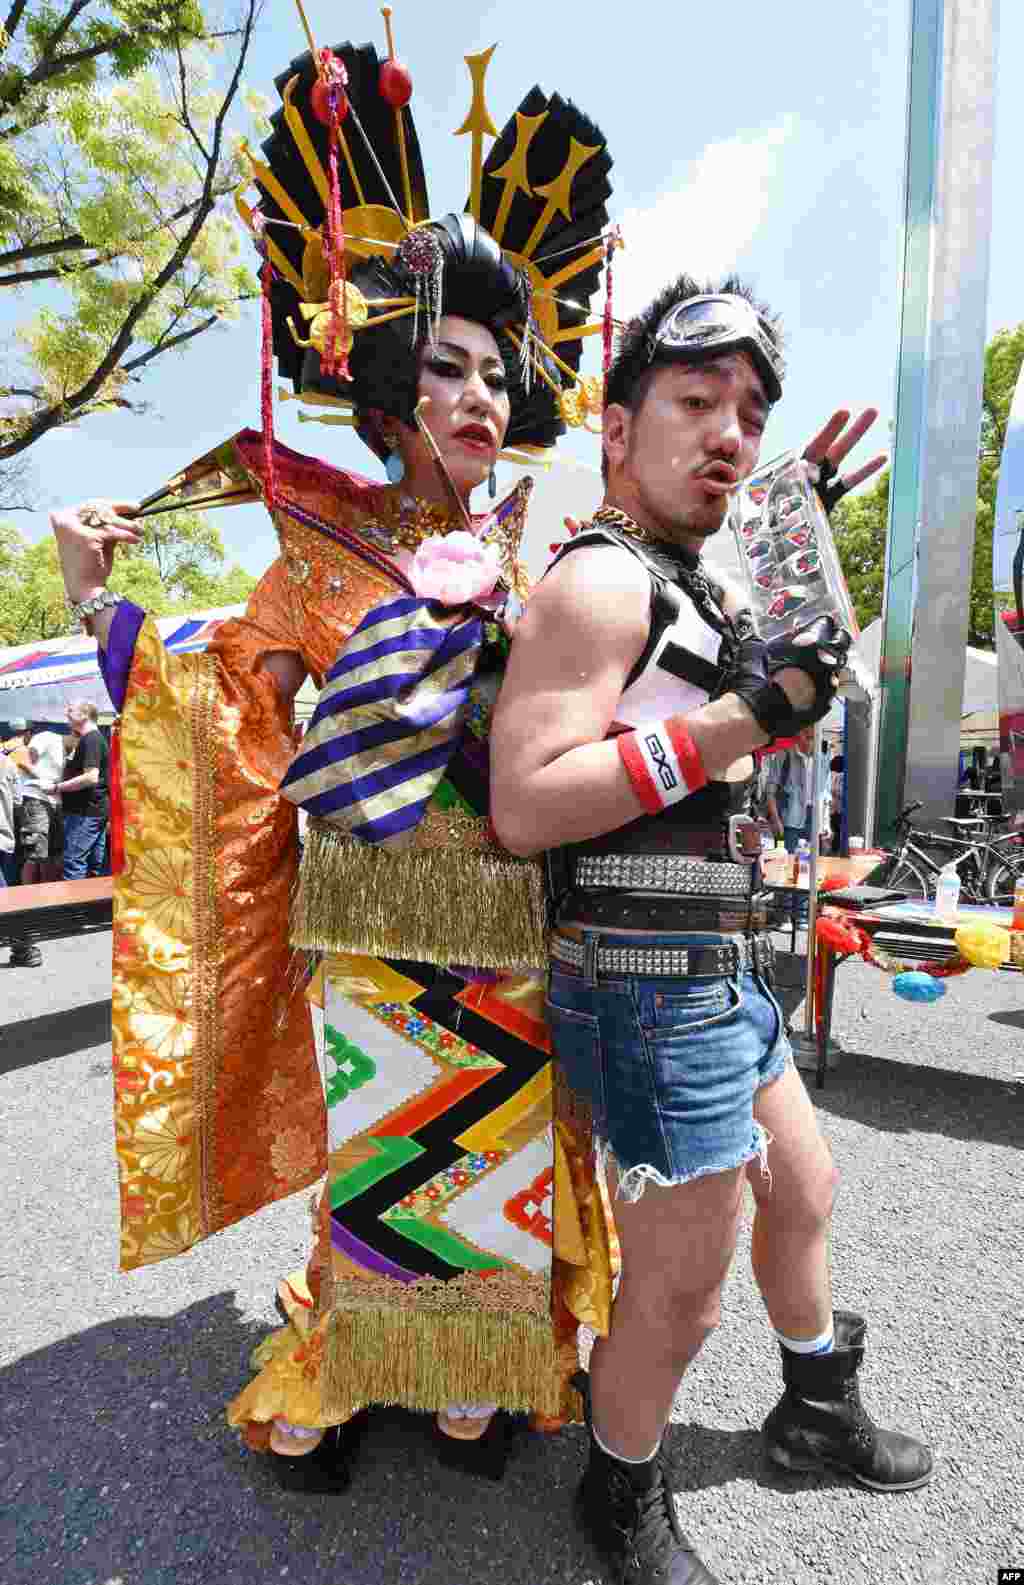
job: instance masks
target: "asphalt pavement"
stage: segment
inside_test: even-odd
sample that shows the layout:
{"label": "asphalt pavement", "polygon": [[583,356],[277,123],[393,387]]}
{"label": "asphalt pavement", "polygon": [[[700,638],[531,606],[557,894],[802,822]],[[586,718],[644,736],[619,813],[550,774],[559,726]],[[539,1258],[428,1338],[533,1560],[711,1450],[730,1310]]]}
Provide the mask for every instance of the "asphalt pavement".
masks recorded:
{"label": "asphalt pavement", "polygon": [[[0,1577],[6,1585],[296,1585],[556,1585],[585,1585],[603,1578],[573,1528],[572,1498],[585,1456],[581,1431],[523,1439],[502,1483],[470,1478],[438,1466],[425,1419],[388,1411],[374,1414],[348,1495],[306,1498],[278,1489],[265,1458],[245,1452],[223,1422],[223,1406],[246,1377],[248,1352],[274,1321],[274,1280],[305,1257],[306,1195],[281,1203],[181,1258],[127,1276],[117,1273],[109,1057],[109,934],[47,944],[43,970],[0,969],[0,1195],[5,1303],[0,1349]],[[683,1520],[725,1585],[879,1585],[879,1581],[994,1585],[997,1565],[1024,1567],[1024,1334],[1020,1320],[1024,1261],[1024,978],[977,971],[951,982],[945,1000],[929,1008],[899,1002],[882,974],[857,963],[840,970],[835,1026],[846,1051],[815,1104],[842,1174],[833,1243],[836,1302],[870,1319],[862,1395],[877,1419],[927,1437],[938,1454],[932,1485],[898,1497],[870,1494],[837,1477],[792,1477],[764,1463],[756,1429],[780,1392],[778,1360],[750,1274],[746,1227],[724,1302],[724,1323],[690,1372],[678,1399],[669,1443]],[[782,957],[782,976],[798,986],[800,962]]]}

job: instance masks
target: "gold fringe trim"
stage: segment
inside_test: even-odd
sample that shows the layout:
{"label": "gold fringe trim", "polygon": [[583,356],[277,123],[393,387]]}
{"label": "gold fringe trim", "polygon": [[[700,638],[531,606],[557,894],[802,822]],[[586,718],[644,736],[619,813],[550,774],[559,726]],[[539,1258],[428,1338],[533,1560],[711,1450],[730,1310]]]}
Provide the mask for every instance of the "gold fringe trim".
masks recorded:
{"label": "gold fringe trim", "polygon": [[214,1165],[213,1136],[218,1054],[222,1048],[219,995],[221,926],[216,873],[216,802],[215,779],[217,752],[215,725],[217,662],[211,654],[196,656],[191,704],[191,737],[194,751],[192,829],[193,865],[193,918],[194,934],[192,987],[194,1032],[192,1085],[198,1147],[197,1175],[200,1239],[209,1236],[220,1224],[219,1186]]}
{"label": "gold fringe trim", "polygon": [[441,817],[450,836],[439,841],[439,823],[426,816],[421,841],[397,852],[358,841],[324,822],[310,820],[292,911],[292,941],[298,948],[494,968],[543,967],[547,961],[545,905],[542,871],[538,861],[517,859],[468,826],[485,828],[488,822],[446,811]]}
{"label": "gold fringe trim", "polygon": [[518,1314],[481,1312],[443,1313],[392,1309],[335,1311],[328,1322],[324,1360],[322,1413],[325,1421],[346,1416],[355,1397],[365,1402],[435,1411],[449,1401],[494,1401],[506,1409],[558,1415],[567,1399],[550,1320]]}

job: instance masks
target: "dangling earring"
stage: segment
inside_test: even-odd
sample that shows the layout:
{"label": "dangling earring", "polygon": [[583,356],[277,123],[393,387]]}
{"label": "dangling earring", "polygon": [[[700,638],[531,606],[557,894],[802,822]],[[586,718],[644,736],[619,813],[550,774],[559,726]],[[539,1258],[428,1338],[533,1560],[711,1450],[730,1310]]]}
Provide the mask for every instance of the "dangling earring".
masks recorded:
{"label": "dangling earring", "polygon": [[405,476],[405,465],[401,453],[396,448],[389,453],[385,463],[386,477],[391,484],[396,485],[400,483]]}
{"label": "dangling earring", "polygon": [[497,482],[494,467],[492,466],[489,473],[488,480],[488,492],[491,499],[495,499],[497,492]]}

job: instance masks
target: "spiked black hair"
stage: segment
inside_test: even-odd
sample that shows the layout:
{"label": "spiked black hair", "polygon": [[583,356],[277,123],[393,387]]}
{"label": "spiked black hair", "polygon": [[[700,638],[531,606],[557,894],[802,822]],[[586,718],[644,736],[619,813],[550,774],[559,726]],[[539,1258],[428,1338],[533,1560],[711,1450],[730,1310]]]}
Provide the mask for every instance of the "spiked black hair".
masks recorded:
{"label": "spiked black hair", "polygon": [[[634,412],[641,406],[652,379],[658,369],[667,365],[692,361],[692,356],[681,350],[658,350],[652,361],[650,350],[651,341],[665,316],[676,305],[701,295],[726,294],[741,297],[755,310],[764,330],[775,346],[781,350],[783,335],[780,319],[757,298],[749,285],[736,275],[729,275],[720,282],[700,282],[684,272],[665,287],[638,316],[629,321],[619,340],[607,377],[605,405],[619,404]],[[602,476],[607,482],[607,460],[602,454]]]}
{"label": "spiked black hair", "polygon": [[781,348],[783,339],[780,321],[767,306],[758,300],[749,285],[735,275],[730,275],[719,283],[700,283],[685,272],[662,290],[642,313],[628,323],[618,344],[608,376],[605,405],[616,403],[633,410],[642,403],[651,371],[667,363],[692,361],[686,352],[659,350],[653,362],[650,356],[650,341],[664,317],[674,306],[695,297],[708,294],[726,294],[741,297],[755,310],[764,330],[776,347]]}

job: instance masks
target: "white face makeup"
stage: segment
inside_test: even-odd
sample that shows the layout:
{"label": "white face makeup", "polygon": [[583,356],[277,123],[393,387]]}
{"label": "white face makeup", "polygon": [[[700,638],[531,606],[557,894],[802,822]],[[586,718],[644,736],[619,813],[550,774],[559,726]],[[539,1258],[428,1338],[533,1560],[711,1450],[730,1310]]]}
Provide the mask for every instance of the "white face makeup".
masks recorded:
{"label": "white face makeup", "polygon": [[[503,444],[511,413],[505,363],[493,334],[482,324],[452,316],[442,316],[436,343],[424,345],[420,352],[419,397],[430,399],[420,410],[458,492],[464,498],[487,477]],[[400,449],[406,468],[405,488],[412,494],[436,494],[436,473],[427,446],[418,432],[403,429]]]}

